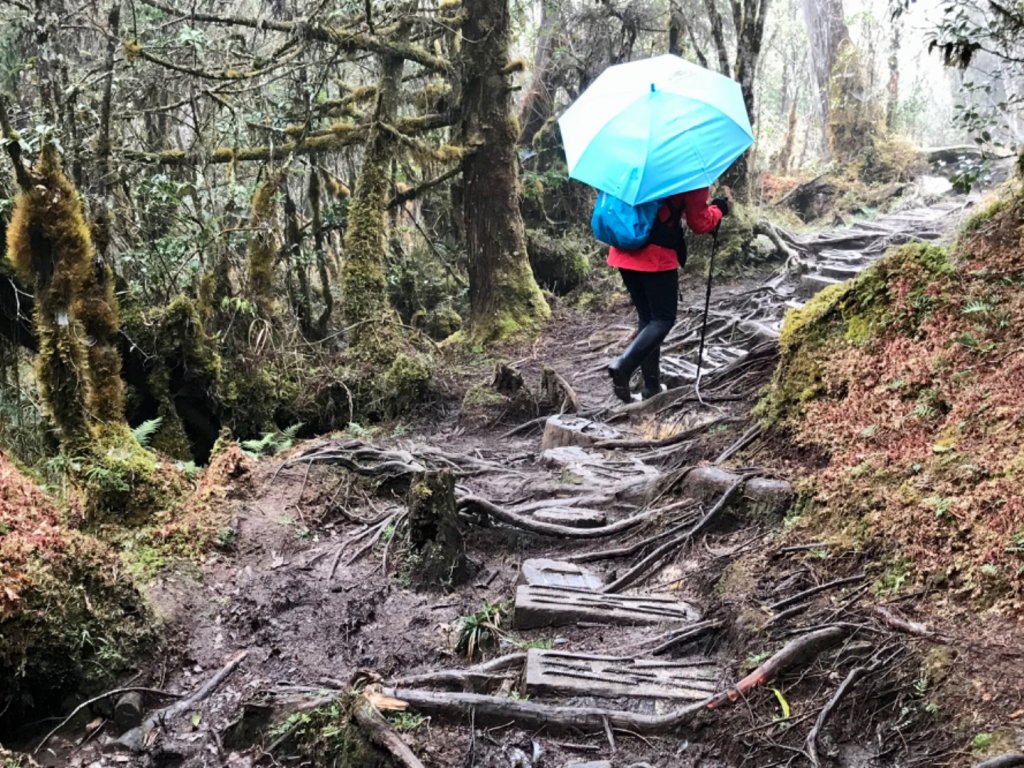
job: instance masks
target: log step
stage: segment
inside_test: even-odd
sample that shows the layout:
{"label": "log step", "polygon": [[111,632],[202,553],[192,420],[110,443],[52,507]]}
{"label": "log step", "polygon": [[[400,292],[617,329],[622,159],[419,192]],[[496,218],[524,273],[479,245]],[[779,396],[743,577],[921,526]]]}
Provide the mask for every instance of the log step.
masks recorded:
{"label": "log step", "polygon": [[519,629],[569,625],[579,622],[589,622],[618,625],[663,624],[683,624],[698,621],[701,616],[694,606],[667,595],[621,595],[546,586],[521,585],[517,588],[513,621],[514,626]]}
{"label": "log step", "polygon": [[530,649],[527,656],[526,673],[526,693],[560,695],[571,694],[610,698],[625,697],[701,701],[717,692],[721,671],[711,660],[699,657],[669,661]]}
{"label": "log step", "polygon": [[598,574],[576,564],[544,558],[532,558],[524,561],[521,567],[519,583],[533,586],[550,587],[563,587],[573,589],[591,590],[595,591],[603,587],[603,580]]}
{"label": "log step", "polygon": [[842,282],[834,278],[827,277],[819,274],[806,274],[801,276],[799,288],[799,294],[801,297],[808,298],[815,295],[825,288]]}

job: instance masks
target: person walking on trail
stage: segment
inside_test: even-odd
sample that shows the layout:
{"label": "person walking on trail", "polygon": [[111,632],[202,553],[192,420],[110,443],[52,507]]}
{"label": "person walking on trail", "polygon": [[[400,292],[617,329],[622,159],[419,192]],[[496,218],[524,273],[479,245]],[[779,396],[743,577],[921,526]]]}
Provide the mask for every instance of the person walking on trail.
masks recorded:
{"label": "person walking on trail", "polygon": [[635,250],[625,250],[612,246],[606,263],[618,269],[637,313],[638,331],[623,353],[608,366],[615,396],[628,403],[633,401],[630,382],[637,368],[641,368],[643,379],[642,398],[647,399],[664,391],[660,378],[660,347],[677,319],[678,271],[686,262],[686,245],[683,218],[690,231],[699,234],[717,233],[722,218],[729,214],[731,205],[727,197],[718,197],[708,203],[708,188],[704,187],[671,196],[662,202],[647,244]]}

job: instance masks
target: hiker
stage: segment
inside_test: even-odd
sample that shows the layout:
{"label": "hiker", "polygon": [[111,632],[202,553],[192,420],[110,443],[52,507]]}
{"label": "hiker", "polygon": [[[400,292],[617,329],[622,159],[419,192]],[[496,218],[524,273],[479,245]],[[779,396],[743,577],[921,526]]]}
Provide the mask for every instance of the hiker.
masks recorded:
{"label": "hiker", "polygon": [[632,402],[630,380],[637,367],[641,368],[643,379],[642,398],[647,399],[663,392],[660,376],[660,346],[677,320],[678,271],[686,262],[686,248],[683,218],[691,231],[698,234],[716,233],[722,218],[730,213],[729,197],[717,197],[708,204],[709,188],[705,187],[671,196],[662,202],[647,244],[636,250],[624,250],[611,246],[607,262],[610,266],[618,268],[638,316],[638,331],[625,351],[608,366],[615,395],[625,402]]}

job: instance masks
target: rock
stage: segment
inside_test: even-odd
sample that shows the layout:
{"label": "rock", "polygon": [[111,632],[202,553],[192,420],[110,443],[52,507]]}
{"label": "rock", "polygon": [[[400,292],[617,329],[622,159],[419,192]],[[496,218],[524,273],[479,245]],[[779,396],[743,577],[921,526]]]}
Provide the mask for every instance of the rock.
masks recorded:
{"label": "rock", "polygon": [[524,561],[521,567],[519,583],[534,586],[563,587],[596,591],[603,586],[603,579],[597,574],[572,563],[543,558],[532,558]]}
{"label": "rock", "polygon": [[749,258],[755,261],[762,262],[768,261],[775,258],[778,250],[770,238],[763,234],[758,234],[750,242],[748,246],[748,252]]}

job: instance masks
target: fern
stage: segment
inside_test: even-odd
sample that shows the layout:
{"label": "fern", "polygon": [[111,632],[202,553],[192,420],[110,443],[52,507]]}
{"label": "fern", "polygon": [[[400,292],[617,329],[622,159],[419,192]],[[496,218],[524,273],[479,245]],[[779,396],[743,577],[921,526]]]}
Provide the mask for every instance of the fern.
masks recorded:
{"label": "fern", "polygon": [[291,448],[303,423],[296,423],[281,431],[267,432],[259,440],[253,439],[241,441],[240,445],[244,452],[251,457],[271,456]]}
{"label": "fern", "polygon": [[982,314],[988,313],[992,309],[992,305],[982,300],[970,300],[961,310],[961,315]]}
{"label": "fern", "polygon": [[148,448],[153,435],[159,430],[162,424],[162,417],[158,417],[143,422],[131,430],[133,435],[138,444],[144,448]]}

